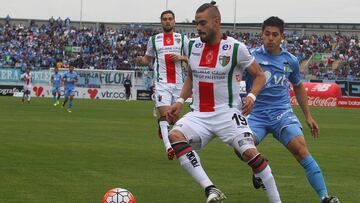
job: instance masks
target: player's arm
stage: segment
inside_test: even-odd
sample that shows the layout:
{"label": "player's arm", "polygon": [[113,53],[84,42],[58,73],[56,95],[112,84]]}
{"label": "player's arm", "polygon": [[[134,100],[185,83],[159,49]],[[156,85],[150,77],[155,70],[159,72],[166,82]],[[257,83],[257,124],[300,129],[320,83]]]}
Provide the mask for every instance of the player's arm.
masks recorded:
{"label": "player's arm", "polygon": [[170,60],[175,63],[176,62],[180,61],[188,63],[186,62],[188,61],[186,56],[184,55],[175,54],[171,54]]}
{"label": "player's arm", "polygon": [[184,35],[183,44],[183,49],[181,54],[172,54],[170,60],[173,62],[178,62],[178,61],[187,63],[188,62],[188,58],[187,57],[188,53],[189,39],[185,36]]}
{"label": "player's arm", "polygon": [[254,106],[254,103],[261,90],[265,83],[266,79],[266,78],[259,64],[254,60],[251,64],[251,65],[247,67],[247,70],[251,75],[254,79],[252,85],[252,87],[248,94],[243,100],[243,107],[242,112],[245,116],[246,115],[250,114]]}
{"label": "player's arm", "polygon": [[297,84],[299,85],[293,85],[294,92],[297,100],[301,108],[306,120],[307,124],[309,127],[311,131],[311,133],[314,138],[318,138],[320,133],[320,130],[318,125],[312,116],[308,103],[308,98],[307,93],[302,83]]}
{"label": "player's arm", "polygon": [[136,57],[135,62],[140,65],[148,65],[153,61],[154,57],[147,55],[143,56],[140,56]]}
{"label": "player's arm", "polygon": [[75,84],[78,80],[78,75],[76,75],[76,76],[73,80],[73,81]]}
{"label": "player's arm", "polygon": [[153,47],[152,38],[155,36],[151,36],[147,44],[147,47],[146,52],[144,56],[140,56],[136,57],[135,62],[139,65],[148,65],[153,62],[153,60],[155,57],[155,51]]}

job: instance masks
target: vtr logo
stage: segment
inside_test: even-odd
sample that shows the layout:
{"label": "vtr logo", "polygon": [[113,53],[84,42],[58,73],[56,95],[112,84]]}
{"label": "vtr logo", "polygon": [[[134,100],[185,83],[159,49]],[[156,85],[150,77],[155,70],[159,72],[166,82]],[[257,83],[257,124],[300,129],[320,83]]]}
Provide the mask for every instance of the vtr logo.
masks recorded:
{"label": "vtr logo", "polygon": [[[273,75],[273,77],[272,76],[271,72],[267,71],[264,72],[266,78],[266,82],[268,86],[275,85],[279,85],[284,86],[287,82],[288,79],[287,79],[285,75],[280,75],[282,74],[277,75]],[[272,77],[273,78],[273,82],[272,79]]]}
{"label": "vtr logo", "polygon": [[279,84],[283,86],[284,86],[287,81],[287,79],[285,75],[279,75],[281,76],[274,75],[274,82],[276,85],[280,85]]}

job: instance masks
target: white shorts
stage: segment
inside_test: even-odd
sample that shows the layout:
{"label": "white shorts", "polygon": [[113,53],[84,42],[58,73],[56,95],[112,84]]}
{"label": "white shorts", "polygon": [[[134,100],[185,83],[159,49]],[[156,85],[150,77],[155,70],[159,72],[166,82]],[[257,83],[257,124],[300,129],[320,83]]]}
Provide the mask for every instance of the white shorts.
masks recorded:
{"label": "white shorts", "polygon": [[[229,109],[217,112],[206,113],[202,112],[191,112],[187,113],[184,117],[177,121],[172,130],[177,130],[184,134],[187,140],[194,149],[197,150],[202,148],[208,143],[217,135],[225,144],[231,145],[236,137],[239,141],[244,140],[253,139],[249,137],[249,133],[252,134],[252,132],[248,125],[246,117],[242,115],[238,109],[234,108]],[[247,148],[256,148],[253,144]]]}
{"label": "white shorts", "polygon": [[31,91],[32,87],[32,84],[27,84],[29,85],[24,85],[23,88],[24,91],[28,91],[27,90]]}
{"label": "white shorts", "polygon": [[155,105],[156,107],[167,106],[171,106],[180,95],[183,84],[182,84],[162,83],[159,82],[155,83]]}

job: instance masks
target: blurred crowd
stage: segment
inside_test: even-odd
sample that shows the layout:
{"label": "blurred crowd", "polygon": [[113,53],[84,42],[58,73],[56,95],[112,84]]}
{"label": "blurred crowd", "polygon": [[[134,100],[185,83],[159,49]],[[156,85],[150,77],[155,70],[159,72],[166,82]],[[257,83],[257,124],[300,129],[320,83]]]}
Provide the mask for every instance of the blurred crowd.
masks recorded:
{"label": "blurred crowd", "polygon": [[[0,67],[24,67],[28,66],[45,68],[50,67],[54,67],[58,61],[66,65],[71,61],[75,61],[78,68],[89,69],[99,69],[116,70],[135,69],[136,67],[134,60],[136,56],[145,54],[147,42],[150,36],[159,32],[159,28],[149,29],[143,28],[140,24],[134,25],[128,25],[117,28],[106,27],[102,25],[98,27],[83,28],[81,29],[71,26],[69,17],[64,20],[60,18],[55,19],[52,17],[48,23],[40,25],[30,21],[28,26],[21,24],[13,25],[10,18],[5,18],[5,24],[0,24]],[[360,44],[358,36],[345,36],[338,33],[334,35],[322,35],[310,34],[299,32],[285,33],[287,34],[282,46],[296,56],[299,60],[301,64],[306,62],[302,71],[304,75],[312,75],[317,78],[333,79],[337,78],[348,79],[360,79],[359,56]],[[251,49],[260,46],[261,42],[259,34],[255,33],[251,33],[233,32],[229,31],[223,34],[231,36],[243,42]],[[318,53],[328,54],[326,60],[315,60],[311,58]],[[186,33],[189,38],[197,37],[197,33]]]}

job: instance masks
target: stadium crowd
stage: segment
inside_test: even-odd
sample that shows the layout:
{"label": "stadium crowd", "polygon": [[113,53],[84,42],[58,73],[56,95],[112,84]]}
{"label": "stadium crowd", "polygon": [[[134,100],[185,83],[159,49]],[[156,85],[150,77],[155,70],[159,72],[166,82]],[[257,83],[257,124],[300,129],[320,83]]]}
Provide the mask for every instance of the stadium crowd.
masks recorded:
{"label": "stadium crowd", "polygon": [[[5,67],[24,67],[28,66],[37,67],[54,67],[56,62],[61,62],[66,65],[71,61],[77,62],[77,67],[87,69],[106,69],[110,70],[121,69],[135,69],[134,57],[145,54],[148,38],[152,35],[158,32],[158,29],[146,29],[139,25],[130,25],[126,27],[120,27],[116,29],[102,25],[97,28],[94,27],[79,29],[70,25],[70,18],[63,20],[59,18],[55,20],[53,17],[49,19],[49,23],[40,25],[32,21],[29,26],[21,24],[11,24],[11,19],[7,17],[4,24],[0,24],[0,66]],[[286,33],[286,39],[283,43],[283,47],[295,55],[301,61],[310,61],[302,71],[306,74],[311,74],[317,78],[333,79],[338,78],[353,80],[355,79],[360,80],[360,60],[359,56],[360,44],[358,36],[346,36],[338,33],[334,35],[321,35],[293,32],[291,33]],[[231,36],[245,43],[250,49],[258,46],[262,43],[258,34],[227,31],[224,35]],[[326,62],[322,61],[306,60],[317,53],[326,53],[330,56]],[[196,37],[196,33],[185,33],[191,38]],[[79,51],[74,51],[73,47],[77,47]]]}

